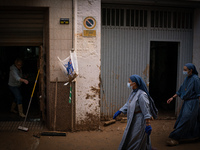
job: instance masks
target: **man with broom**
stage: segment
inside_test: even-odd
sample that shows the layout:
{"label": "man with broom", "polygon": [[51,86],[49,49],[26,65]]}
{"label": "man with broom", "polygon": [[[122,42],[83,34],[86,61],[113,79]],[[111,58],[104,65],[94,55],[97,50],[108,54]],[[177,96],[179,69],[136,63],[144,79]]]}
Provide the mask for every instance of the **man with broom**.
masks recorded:
{"label": "man with broom", "polygon": [[18,58],[14,61],[16,62],[10,67],[9,80],[8,82],[9,88],[13,94],[15,98],[14,101],[11,106],[11,112],[16,113],[18,112],[15,109],[15,108],[18,103],[18,107],[19,115],[20,116],[24,118],[25,116],[23,112],[22,99],[21,93],[20,91],[20,87],[22,83],[22,82],[26,84],[28,84],[28,80],[22,78],[22,60]]}

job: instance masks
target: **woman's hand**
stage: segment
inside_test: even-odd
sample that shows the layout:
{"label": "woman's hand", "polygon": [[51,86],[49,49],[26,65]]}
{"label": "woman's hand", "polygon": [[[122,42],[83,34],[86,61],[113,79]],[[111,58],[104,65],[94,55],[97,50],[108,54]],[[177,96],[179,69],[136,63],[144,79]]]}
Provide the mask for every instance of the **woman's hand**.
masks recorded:
{"label": "woman's hand", "polygon": [[26,84],[30,83],[27,81],[29,80],[24,79],[21,78],[20,81]]}
{"label": "woman's hand", "polygon": [[173,99],[173,97],[172,97],[167,100],[167,104],[171,104],[170,103]]}
{"label": "woman's hand", "polygon": [[148,135],[150,135],[152,130],[152,129],[151,125],[147,125],[149,126],[146,126],[145,131]]}
{"label": "woman's hand", "polygon": [[121,111],[118,110],[114,115],[113,118],[114,119],[119,115],[121,114]]}
{"label": "woman's hand", "polygon": [[28,80],[24,79],[24,83],[27,84],[29,83]]}
{"label": "woman's hand", "polygon": [[167,104],[170,104],[171,101],[178,96],[176,93],[175,95],[167,100]]}

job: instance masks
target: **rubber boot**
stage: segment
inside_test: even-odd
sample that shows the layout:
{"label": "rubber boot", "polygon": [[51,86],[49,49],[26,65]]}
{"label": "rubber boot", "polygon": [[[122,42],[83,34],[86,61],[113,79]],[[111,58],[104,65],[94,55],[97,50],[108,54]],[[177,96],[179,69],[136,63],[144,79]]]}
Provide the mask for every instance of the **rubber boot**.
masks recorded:
{"label": "rubber boot", "polygon": [[23,117],[24,119],[25,116],[23,112],[23,108],[22,104],[18,104],[19,116]]}
{"label": "rubber boot", "polygon": [[11,110],[10,111],[14,113],[19,113],[15,110],[16,106],[16,103],[14,101],[11,106]]}

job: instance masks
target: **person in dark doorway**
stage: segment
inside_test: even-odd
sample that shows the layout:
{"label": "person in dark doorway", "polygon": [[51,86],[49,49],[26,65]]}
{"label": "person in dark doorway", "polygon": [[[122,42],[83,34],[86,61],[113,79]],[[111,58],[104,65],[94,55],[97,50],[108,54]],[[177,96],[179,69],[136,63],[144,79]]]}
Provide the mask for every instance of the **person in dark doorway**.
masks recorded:
{"label": "person in dark doorway", "polygon": [[26,84],[28,84],[28,80],[22,78],[22,60],[20,59],[16,59],[14,64],[10,67],[9,80],[8,82],[9,88],[13,94],[15,98],[14,101],[11,106],[11,112],[17,113],[16,109],[15,111],[16,104],[18,104],[18,108],[19,114],[21,117],[25,117],[24,112],[23,114],[22,98],[20,90],[20,85],[21,87],[22,82]]}
{"label": "person in dark doorway", "polygon": [[200,82],[196,68],[192,63],[188,63],[184,66],[183,70],[183,74],[187,76],[176,94],[172,97],[167,100],[167,103],[170,104],[170,102],[178,96],[184,101],[181,110],[174,126],[174,131],[171,132],[169,136],[170,139],[167,142],[168,145],[173,146],[178,145],[180,140],[191,140],[196,139],[199,137],[198,118],[198,114],[200,95]]}
{"label": "person in dark doorway", "polygon": [[127,84],[128,87],[132,89],[132,91],[125,105],[121,108],[114,114],[113,119],[114,119],[123,112],[125,115],[127,112],[127,125],[125,130],[120,144],[118,149],[121,150],[151,150],[151,142],[149,137],[151,133],[152,129],[151,124],[150,126],[150,121],[152,117],[156,118],[157,116],[157,109],[155,106],[153,99],[151,98],[146,86],[146,85],[140,76],[136,75],[132,75],[131,77],[130,75],[129,81]]}

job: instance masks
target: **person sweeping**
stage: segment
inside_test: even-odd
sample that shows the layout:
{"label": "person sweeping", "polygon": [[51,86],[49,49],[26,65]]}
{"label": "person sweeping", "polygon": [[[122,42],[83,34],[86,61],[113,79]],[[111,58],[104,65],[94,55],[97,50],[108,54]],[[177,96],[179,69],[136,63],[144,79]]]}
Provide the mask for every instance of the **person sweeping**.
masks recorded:
{"label": "person sweeping", "polygon": [[169,136],[170,139],[167,141],[167,145],[171,146],[175,146],[178,145],[180,140],[193,140],[199,138],[199,131],[198,118],[198,114],[200,95],[200,82],[196,68],[192,63],[188,63],[184,66],[183,70],[183,74],[187,76],[186,77],[183,83],[176,94],[167,100],[167,103],[170,104],[172,100],[173,100],[178,96],[183,100],[183,104],[181,110],[174,126],[174,131],[171,132]]}
{"label": "person sweeping", "polygon": [[121,108],[114,114],[113,119],[114,119],[119,115],[122,113],[127,114],[127,125],[125,130],[120,144],[118,150],[150,150],[152,149],[151,145],[150,136],[152,129],[150,122],[152,117],[157,118],[157,109],[155,106],[153,99],[151,98],[146,86],[146,85],[142,79],[139,75],[134,75],[130,76],[129,81],[127,84],[128,87],[132,89],[132,91],[127,101],[123,107]]}
{"label": "person sweeping", "polygon": [[18,58],[14,61],[16,62],[10,67],[9,80],[8,82],[9,88],[13,94],[14,96],[14,100],[11,106],[11,112],[16,113],[18,112],[15,109],[16,105],[18,105],[19,116],[24,117],[26,116],[24,115],[23,111],[22,98],[20,88],[22,83],[28,84],[29,83],[28,80],[22,78],[22,60]]}

